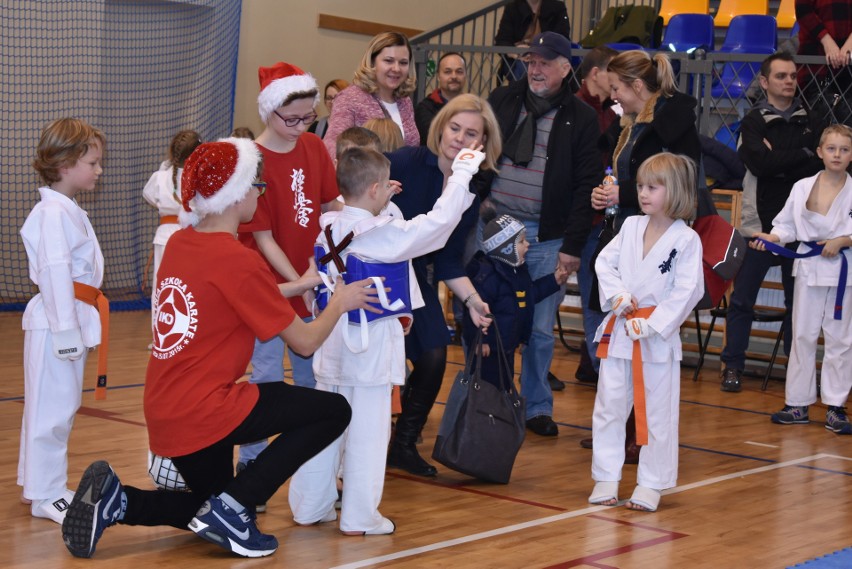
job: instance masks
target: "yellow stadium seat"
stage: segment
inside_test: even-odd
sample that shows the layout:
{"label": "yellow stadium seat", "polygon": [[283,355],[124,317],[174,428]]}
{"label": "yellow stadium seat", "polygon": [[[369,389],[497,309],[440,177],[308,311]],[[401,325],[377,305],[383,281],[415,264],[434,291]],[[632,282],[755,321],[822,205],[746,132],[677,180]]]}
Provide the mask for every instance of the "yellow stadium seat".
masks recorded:
{"label": "yellow stadium seat", "polygon": [[795,0],[780,0],[776,16],[777,25],[779,29],[792,29],[796,23],[795,4]]}
{"label": "yellow stadium seat", "polygon": [[664,25],[667,25],[671,17],[677,14],[709,14],[709,0],[662,0],[659,14],[663,19]]}
{"label": "yellow stadium seat", "polygon": [[732,18],[739,15],[768,15],[768,0],[721,0],[714,18],[715,26],[723,28],[728,27]]}

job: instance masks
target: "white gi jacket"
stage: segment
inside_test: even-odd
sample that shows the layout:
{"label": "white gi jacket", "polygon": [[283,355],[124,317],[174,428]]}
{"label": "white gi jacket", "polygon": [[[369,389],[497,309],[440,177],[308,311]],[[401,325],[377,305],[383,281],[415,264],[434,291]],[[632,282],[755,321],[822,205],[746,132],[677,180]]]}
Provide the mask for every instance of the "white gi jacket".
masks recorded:
{"label": "white gi jacket", "polygon": [[[778,236],[782,244],[794,241],[820,241],[842,236],[852,236],[852,178],[847,173],[845,185],[835,199],[826,215],[810,211],[806,207],[807,200],[819,174],[812,177],[802,179],[795,183],[784,207],[774,219],[771,233]],[[839,255],[832,258],[819,256],[795,259],[792,274],[796,277],[797,285],[837,287],[841,267],[841,259]],[[847,249],[840,254],[845,255],[848,261],[852,261],[852,249]],[[800,244],[797,252],[802,253],[811,250],[807,245]],[[852,277],[845,282],[847,287],[852,286]]]}
{"label": "white gi jacket", "polygon": [[[641,307],[657,306],[647,323],[656,333],[640,340],[643,362],[681,361],[682,347],[679,332],[680,327],[703,295],[702,247],[699,236],[681,220],[676,220],[659,239],[643,260],[643,237],[650,219],[642,214],[627,218],[617,236],[600,253],[595,264],[598,279],[602,310],[610,311],[596,332],[595,341],[599,342],[608,321],[613,318],[610,299],[622,292],[629,292]],[[609,344],[608,356],[631,359],[633,355],[633,342],[624,330],[622,317],[614,326]]]}
{"label": "white gi jacket", "polygon": [[96,308],[74,298],[73,281],[100,288],[103,281],[104,260],[102,252],[87,214],[76,202],[48,187],[38,189],[42,199],[31,211],[20,230],[28,257],[30,278],[39,288],[39,293],[31,299],[27,305],[22,322],[24,330],[50,329],[51,333],[80,328],[84,345],[88,347],[98,346],[101,340],[101,328],[99,316]]}
{"label": "white gi jacket", "polygon": [[[157,208],[160,216],[178,215],[182,207],[180,199],[182,168],[178,168],[177,175],[178,184],[176,189],[172,180],[172,168],[167,161],[162,163],[161,169],[152,175],[143,189],[143,197],[148,203]],[[172,234],[181,228],[178,223],[158,224],[153,241],[153,245],[165,245]]]}
{"label": "white gi jacket", "polygon": [[[366,260],[387,264],[408,260],[412,310],[425,305],[409,260],[442,248],[465,212],[475,198],[465,187],[453,182],[451,176],[443,193],[430,212],[405,221],[396,206],[391,203],[378,217],[366,210],[345,206],[342,211],[333,211],[323,214],[320,219],[321,228],[331,224],[333,240],[337,243],[353,230],[356,236],[341,255],[343,259],[351,252]],[[380,319],[369,324],[369,348],[361,353],[354,353],[347,348],[342,334],[348,333],[348,316],[343,314],[331,334],[315,353],[313,359],[314,376],[318,382],[335,385],[360,386],[391,384],[402,385],[405,378],[405,346],[402,326],[397,319]],[[329,276],[334,280],[338,273],[333,263],[328,263]],[[317,241],[327,247],[325,236],[321,233]]]}

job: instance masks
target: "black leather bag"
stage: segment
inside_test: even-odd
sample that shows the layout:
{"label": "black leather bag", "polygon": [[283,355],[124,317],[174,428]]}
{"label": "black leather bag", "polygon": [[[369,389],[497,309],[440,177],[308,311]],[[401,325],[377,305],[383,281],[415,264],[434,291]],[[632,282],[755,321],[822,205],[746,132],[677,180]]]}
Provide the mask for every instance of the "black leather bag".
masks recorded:
{"label": "black leather bag", "polygon": [[[525,437],[525,402],[514,385],[513,374],[506,359],[495,321],[490,333],[497,335],[498,349],[490,357],[500,357],[498,387],[481,379],[481,361],[482,331],[479,332],[464,372],[460,372],[453,383],[435,443],[432,458],[451,469],[485,481],[505,484],[509,482],[515,459]],[[474,360],[478,364],[472,369]]]}

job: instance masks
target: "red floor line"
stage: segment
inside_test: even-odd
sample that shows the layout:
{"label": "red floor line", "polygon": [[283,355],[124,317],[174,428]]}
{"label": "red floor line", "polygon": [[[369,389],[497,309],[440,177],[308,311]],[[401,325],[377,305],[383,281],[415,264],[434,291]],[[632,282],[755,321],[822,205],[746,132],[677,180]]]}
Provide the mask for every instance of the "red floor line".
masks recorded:
{"label": "red floor line", "polygon": [[484,491],[456,484],[443,483],[418,477],[391,472],[387,472],[386,476],[410,481],[437,487],[464,492],[511,502],[517,503],[560,512],[566,512],[567,508],[536,502],[521,499],[509,496],[502,495]]}
{"label": "red floor line", "polygon": [[78,414],[84,415],[101,419],[138,426],[147,427],[146,423],[120,418],[118,413],[90,407],[81,406],[78,410]]}
{"label": "red floor line", "polygon": [[656,527],[641,523],[637,523],[625,520],[616,519],[596,514],[589,514],[585,517],[623,525],[660,533],[671,534],[676,534],[680,537],[685,537],[686,534],[681,535],[666,529]]}
{"label": "red floor line", "polygon": [[546,567],[546,569],[566,569],[583,565],[601,566],[594,564],[599,560],[605,559],[619,555],[636,551],[676,540],[685,537],[689,537],[687,535],[674,532],[653,539],[642,541],[605,551],[592,555],[579,558],[556,564]]}

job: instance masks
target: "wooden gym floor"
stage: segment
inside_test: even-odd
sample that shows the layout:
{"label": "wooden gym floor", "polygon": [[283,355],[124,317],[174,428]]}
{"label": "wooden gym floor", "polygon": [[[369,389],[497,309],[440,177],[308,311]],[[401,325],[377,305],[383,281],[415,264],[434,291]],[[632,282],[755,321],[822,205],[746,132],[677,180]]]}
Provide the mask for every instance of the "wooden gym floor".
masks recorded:
{"label": "wooden gym floor", "polygon": [[[577,358],[558,343],[552,372],[569,383],[564,391],[556,393],[554,419],[561,425],[558,438],[542,438],[530,433],[519,455],[510,485],[485,485],[441,467],[436,479],[423,479],[389,471],[381,511],[398,524],[393,536],[344,537],[333,524],[300,528],[292,522],[285,487],[274,496],[259,522],[263,531],[277,535],[281,546],[275,555],[258,561],[234,557],[190,534],[172,528],[108,527],[92,560],[73,559],[63,546],[59,525],[32,517],[19,500],[16,473],[23,391],[21,314],[0,314],[0,451],[5,459],[0,478],[0,567],[28,568],[105,567],[112,569],[158,566],[221,568],[264,567],[323,568],[336,567],[571,568],[787,567],[852,545],[852,437],[840,437],[823,429],[824,406],[813,406],[810,425],[780,426],[771,424],[768,415],[783,406],[783,382],[772,381],[766,393],[750,378],[740,394],[721,393],[718,387],[718,369],[711,361],[697,384],[691,381],[692,369],[683,368],[679,486],[665,493],[657,514],[589,505],[591,451],[580,449],[579,440],[589,436],[595,388],[573,381]],[[90,357],[86,391],[70,442],[69,485],[73,488],[89,462],[106,458],[126,483],[144,487],[152,485],[145,470],[147,441],[141,402],[147,354],[149,316],[147,311],[113,314],[108,400],[95,402],[91,388],[96,357]],[[428,457],[443,408],[439,403],[430,417],[420,451]],[[635,466],[626,466],[620,496],[628,498],[635,482]],[[452,347],[446,380],[455,376],[462,359],[459,348]]]}

